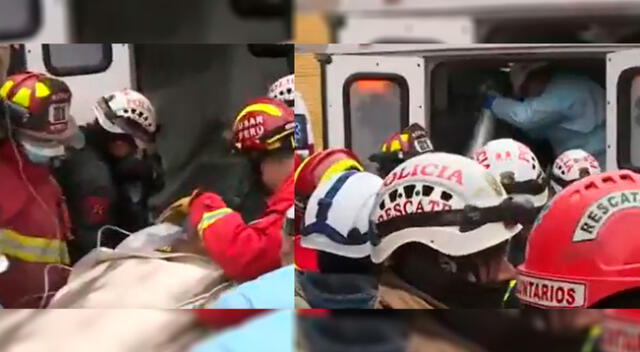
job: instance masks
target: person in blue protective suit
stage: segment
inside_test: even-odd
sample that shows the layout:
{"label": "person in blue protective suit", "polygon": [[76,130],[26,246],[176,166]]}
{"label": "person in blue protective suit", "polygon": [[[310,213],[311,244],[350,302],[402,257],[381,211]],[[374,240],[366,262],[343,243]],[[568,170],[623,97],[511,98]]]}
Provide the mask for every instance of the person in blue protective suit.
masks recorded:
{"label": "person in blue protective suit", "polygon": [[294,228],[293,224],[295,220],[293,206],[287,212],[284,224],[282,245],[280,254],[283,266],[280,268],[263,275],[254,280],[244,283],[223,295],[208,308],[215,309],[294,309],[294,296],[293,294],[295,285],[294,248],[293,242]]}
{"label": "person in blue protective suit", "polygon": [[273,352],[294,352],[294,333],[295,313],[291,310],[282,310],[280,311],[272,312],[258,316],[239,326],[226,330],[221,333],[211,337],[194,347],[190,352],[241,352],[250,351]]}
{"label": "person in blue protective suit", "polygon": [[378,176],[367,172],[347,171],[336,175],[320,185],[311,195],[305,210],[302,233],[301,246],[318,251],[318,262],[319,272],[310,272],[299,275],[297,283],[301,287],[302,298],[311,308],[330,309],[372,309],[377,292],[377,280],[373,274],[373,265],[371,261],[370,230],[369,214],[374,205],[376,193],[384,181]]}
{"label": "person in blue protective suit", "polygon": [[605,128],[606,106],[605,89],[587,77],[553,70],[546,62],[515,63],[509,72],[515,95],[522,100],[504,97],[491,92],[486,95],[483,107],[491,110],[496,117],[522,130],[534,138],[548,139],[557,156],[570,149],[582,149],[595,156],[601,165],[605,165]]}

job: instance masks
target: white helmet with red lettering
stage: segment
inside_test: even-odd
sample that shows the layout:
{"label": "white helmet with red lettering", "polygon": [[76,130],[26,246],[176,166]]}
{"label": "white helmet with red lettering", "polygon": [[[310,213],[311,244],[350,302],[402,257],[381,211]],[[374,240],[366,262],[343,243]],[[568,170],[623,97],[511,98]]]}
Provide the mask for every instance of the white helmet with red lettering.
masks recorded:
{"label": "white helmet with red lettering", "polygon": [[374,225],[371,238],[372,246],[372,260],[376,263],[384,262],[398,247],[411,242],[419,242],[443,254],[456,257],[473,254],[507,241],[522,229],[518,224],[529,220],[521,219],[525,216],[531,217],[532,202],[521,203],[507,196],[505,190],[491,173],[473,160],[459,155],[444,153],[428,153],[407,160],[391,172],[386,178],[377,196],[371,216],[371,220]]}
{"label": "white helmet with red lettering", "polygon": [[572,183],[578,180],[591,175],[598,174],[602,172],[601,168],[596,158],[582,149],[574,149],[563,152],[555,161],[550,172],[550,184],[554,192],[558,193]]}
{"label": "white helmet with red lettering", "polygon": [[140,93],[130,89],[123,89],[104,96],[99,99],[94,107],[94,112],[98,122],[104,129],[112,133],[121,134],[129,134],[135,139],[145,144],[150,144],[154,142],[156,134],[158,130],[158,123],[155,111],[153,105],[145,96]]}
{"label": "white helmet with red lettering", "polygon": [[546,176],[535,155],[527,146],[512,139],[504,139],[492,140],[474,153],[474,159],[491,172],[500,182],[508,194],[513,197],[530,199],[536,207],[541,207],[548,201],[549,195],[546,178]]}
{"label": "white helmet with red lettering", "polygon": [[268,96],[273,99],[277,99],[286,103],[291,107],[293,107],[296,90],[295,89],[295,75],[291,74],[281,78],[277,81],[270,87],[268,92]]}

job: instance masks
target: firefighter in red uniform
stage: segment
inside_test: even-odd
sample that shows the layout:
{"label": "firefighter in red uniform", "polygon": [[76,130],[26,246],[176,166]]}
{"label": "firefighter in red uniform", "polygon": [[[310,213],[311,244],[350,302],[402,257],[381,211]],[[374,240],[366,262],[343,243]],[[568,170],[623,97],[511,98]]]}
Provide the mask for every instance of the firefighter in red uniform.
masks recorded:
{"label": "firefighter in red uniform", "polygon": [[70,264],[66,245],[70,231],[66,207],[60,188],[51,175],[50,167],[53,160],[66,154],[64,144],[72,140],[78,128],[69,114],[71,93],[67,85],[62,81],[36,73],[27,72],[9,77],[0,89],[1,103],[0,113],[3,133],[0,144],[0,192],[3,196],[0,202],[0,253],[8,258],[8,269],[0,274],[0,304],[6,308],[36,308],[43,305],[61,287],[66,283],[67,270],[51,264]]}
{"label": "firefighter in red uniform", "polygon": [[238,150],[248,156],[253,164],[260,172],[261,180],[272,194],[263,217],[246,225],[239,214],[228,207],[218,194],[210,193],[194,196],[190,206],[189,222],[199,233],[208,252],[216,262],[220,264],[229,278],[238,281],[246,281],[281,267],[280,252],[283,224],[287,210],[293,206],[294,198],[294,186],[293,171],[295,167],[294,147],[294,113],[285,103],[270,98],[261,98],[252,102],[239,113],[233,126],[234,139]]}

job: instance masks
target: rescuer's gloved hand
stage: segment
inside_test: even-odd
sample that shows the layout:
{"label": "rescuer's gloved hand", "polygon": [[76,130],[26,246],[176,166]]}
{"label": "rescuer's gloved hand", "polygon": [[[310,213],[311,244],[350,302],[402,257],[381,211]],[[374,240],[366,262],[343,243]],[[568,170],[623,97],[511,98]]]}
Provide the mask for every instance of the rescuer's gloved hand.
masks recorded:
{"label": "rescuer's gloved hand", "polygon": [[487,94],[484,98],[482,107],[485,109],[490,110],[492,110],[493,105],[497,97],[497,95]]}
{"label": "rescuer's gloved hand", "polygon": [[194,199],[201,195],[202,193],[200,190],[196,189],[190,196],[181,198],[173,203],[161,213],[156,222],[161,223],[166,222],[180,226],[183,224],[189,213],[190,207]]}

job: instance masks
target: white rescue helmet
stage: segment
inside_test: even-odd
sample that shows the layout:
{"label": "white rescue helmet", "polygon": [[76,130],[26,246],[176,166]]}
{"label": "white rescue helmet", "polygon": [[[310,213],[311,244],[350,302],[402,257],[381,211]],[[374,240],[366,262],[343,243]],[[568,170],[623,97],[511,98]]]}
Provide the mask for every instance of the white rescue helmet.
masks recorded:
{"label": "white rescue helmet", "polygon": [[369,216],[373,207],[376,195],[383,181],[379,176],[366,172],[350,171],[337,174],[323,183],[312,193],[305,211],[301,242],[303,247],[322,251],[349,258],[363,258],[371,255],[370,238],[370,227]]}
{"label": "white rescue helmet", "polygon": [[295,90],[295,75],[291,74],[281,78],[269,88],[268,97],[282,101],[294,109],[295,119],[295,148],[297,152],[304,159],[315,152],[314,139],[310,115],[307,107],[301,93]]}
{"label": "white rescue helmet", "polygon": [[268,96],[271,98],[280,100],[286,103],[291,107],[293,107],[295,96],[295,75],[291,74],[283,77],[270,86],[268,93]]}
{"label": "white rescue helmet", "polygon": [[547,185],[546,176],[535,155],[527,146],[512,139],[497,139],[489,142],[483,147],[474,153],[474,159],[492,173],[510,196],[515,197],[527,198],[531,200],[535,207],[541,207],[545,205],[549,197],[549,193]]}
{"label": "white rescue helmet", "polygon": [[513,214],[520,213],[519,204],[507,195],[503,188],[493,175],[474,160],[459,155],[437,152],[420,155],[403,162],[387,176],[377,196],[371,217],[374,228],[371,239],[372,245],[372,260],[376,263],[381,263],[402,245],[413,242],[421,243],[443,254],[456,257],[473,254],[507,241],[520,231],[522,227]]}
{"label": "white rescue helmet", "polygon": [[128,134],[138,141],[147,144],[153,143],[155,139],[155,135],[158,129],[157,117],[153,106],[149,100],[139,92],[129,89],[124,89],[104,96],[100,98],[94,107],[94,112],[98,122],[104,129],[112,133],[121,134]]}
{"label": "white rescue helmet", "polygon": [[550,184],[554,192],[558,193],[572,183],[578,180],[591,175],[598,174],[602,172],[600,165],[595,157],[582,149],[573,149],[564,152],[559,156],[555,160],[550,173]]}

